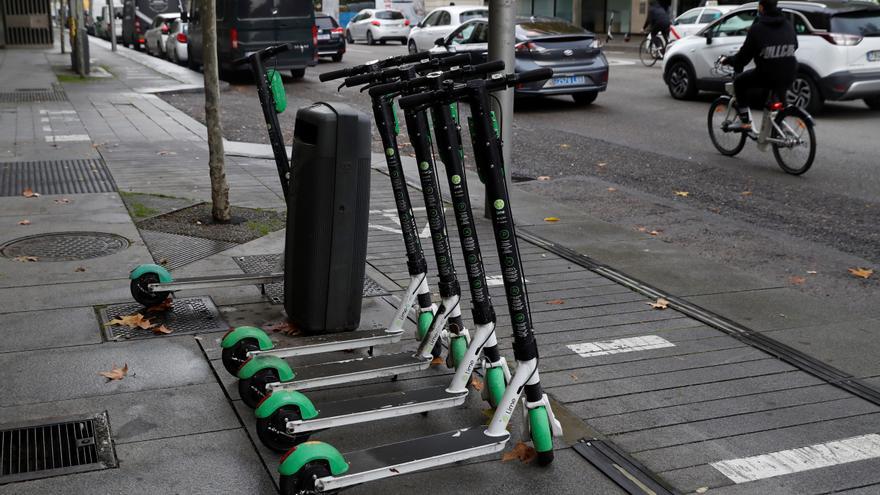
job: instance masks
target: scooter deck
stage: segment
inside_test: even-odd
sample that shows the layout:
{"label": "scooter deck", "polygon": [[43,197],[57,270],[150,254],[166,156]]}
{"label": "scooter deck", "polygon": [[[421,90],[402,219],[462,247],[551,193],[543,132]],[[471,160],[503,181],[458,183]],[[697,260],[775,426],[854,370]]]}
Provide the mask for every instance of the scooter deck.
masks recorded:
{"label": "scooter deck", "polygon": [[278,272],[276,273],[234,274],[219,276],[213,275],[205,276],[189,277],[165,283],[161,282],[153,283],[149,284],[149,289],[154,292],[204,289],[208,288],[235,287],[245,285],[258,285],[278,282],[284,279],[284,272]]}
{"label": "scooter deck", "polygon": [[288,428],[297,433],[360,423],[458,406],[464,403],[468,395],[468,390],[452,393],[446,391],[447,386],[443,385],[404,391],[398,391],[337,401],[320,403],[318,417],[310,420],[296,420],[287,423]]}
{"label": "scooter deck", "polygon": [[267,385],[271,389],[304,390],[324,386],[328,386],[372,379],[419,371],[429,368],[431,360],[417,356],[410,352],[404,352],[324,363],[296,368],[296,375],[293,381]]}
{"label": "scooter deck", "polygon": [[500,452],[510,437],[509,433],[498,437],[491,437],[485,434],[487,426],[456,430],[343,454],[349,465],[348,471],[338,476],[329,476],[316,480],[316,484],[326,491],[448,464],[484,455]]}
{"label": "scooter deck", "polygon": [[374,329],[372,330],[362,330],[323,335],[319,335],[297,338],[296,346],[285,348],[272,349],[265,351],[253,351],[249,353],[250,356],[271,355],[283,358],[309,355],[385,345],[400,341],[404,332],[402,329],[393,332],[386,329]]}

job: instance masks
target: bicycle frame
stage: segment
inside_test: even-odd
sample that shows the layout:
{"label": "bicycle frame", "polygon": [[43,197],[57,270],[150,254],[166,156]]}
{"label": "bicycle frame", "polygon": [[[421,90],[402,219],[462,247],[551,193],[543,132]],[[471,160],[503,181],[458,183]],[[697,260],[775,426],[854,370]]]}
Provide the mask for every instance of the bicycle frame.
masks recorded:
{"label": "bicycle frame", "polygon": [[[757,130],[752,130],[745,134],[746,136],[757,142],[761,151],[765,151],[767,145],[774,144],[787,147],[792,147],[796,145],[797,141],[794,142],[790,139],[783,138],[783,139],[771,137],[772,133],[771,130],[775,130],[778,135],[783,136],[797,134],[785,123],[786,130],[775,123],[776,117],[780,110],[772,110],[765,105],[763,110],[761,123]],[[733,90],[733,83],[728,81],[725,85],[725,91],[730,96],[730,100],[725,117],[725,121],[733,121],[738,117],[735,109],[737,100]],[[755,122],[752,116],[751,109],[748,109],[750,121]]]}

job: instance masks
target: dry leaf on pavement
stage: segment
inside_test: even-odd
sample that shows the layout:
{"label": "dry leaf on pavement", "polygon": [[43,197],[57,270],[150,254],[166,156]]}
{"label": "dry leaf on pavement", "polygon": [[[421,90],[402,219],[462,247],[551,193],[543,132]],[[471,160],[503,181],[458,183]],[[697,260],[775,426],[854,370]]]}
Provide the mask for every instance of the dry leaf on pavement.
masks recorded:
{"label": "dry leaf on pavement", "polygon": [[799,276],[792,276],[788,278],[790,282],[791,283],[795,285],[801,285],[805,283],[806,282],[806,278]]}
{"label": "dry leaf on pavement", "polygon": [[710,489],[706,486],[698,488],[695,491],[696,494],[703,494],[705,493]]}
{"label": "dry leaf on pavement", "polygon": [[608,187],[607,190],[609,192],[613,192],[617,191],[617,188],[612,187]]}
{"label": "dry leaf on pavement", "polygon": [[482,391],[484,388],[484,382],[480,379],[477,377],[472,377],[471,382],[471,386],[477,391]]}
{"label": "dry leaf on pavement", "polygon": [[655,236],[659,235],[662,231],[663,230],[658,229],[657,230],[653,230],[649,232],[650,235]]}
{"label": "dry leaf on pavement", "polygon": [[608,164],[605,162],[597,162],[596,166],[597,165],[599,167],[604,167]]}
{"label": "dry leaf on pavement", "polygon": [[547,217],[543,219],[545,220],[543,221],[551,223],[558,222],[560,218],[556,217]]}
{"label": "dry leaf on pavement", "polygon": [[265,329],[273,332],[279,332],[285,335],[292,336],[296,336],[301,333],[300,329],[288,320],[283,320],[276,323],[271,324]]}
{"label": "dry leaf on pavement", "polygon": [[744,191],[740,193],[742,194],[740,195],[744,196],[748,196],[752,195],[752,192],[750,191]]}
{"label": "dry leaf on pavement", "polygon": [[59,204],[67,204],[71,203],[71,200],[67,198],[62,198],[60,199],[56,199],[55,198],[54,203]]}
{"label": "dry leaf on pavement", "polygon": [[688,191],[674,191],[674,194],[677,196],[684,197],[688,197],[689,193]]}
{"label": "dry leaf on pavement", "polygon": [[174,331],[168,328],[163,324],[158,326],[152,327],[152,329],[153,333],[158,334],[169,334],[173,332]]}
{"label": "dry leaf on pavement", "polygon": [[561,144],[560,143],[560,148],[565,149],[570,148],[570,145],[565,143]]}
{"label": "dry leaf on pavement", "polygon": [[41,195],[39,193],[32,191],[34,190],[30,187],[26,187],[22,192],[22,196],[27,197],[25,198],[38,197]]}
{"label": "dry leaf on pavement", "polygon": [[808,274],[816,274],[819,272],[815,270],[809,270],[805,272]]}
{"label": "dry leaf on pavement", "polygon": [[146,309],[147,314],[148,313],[165,312],[172,308],[173,304],[173,301],[171,297],[167,297],[163,302],[150,307]]}
{"label": "dry leaf on pavement", "polygon": [[538,176],[537,179],[539,181],[548,181],[552,178],[549,176],[545,176],[541,175],[543,176]]}
{"label": "dry leaf on pavement", "polygon": [[849,268],[848,271],[853,276],[865,279],[871,277],[875,270],[867,268],[858,267],[856,268]]}
{"label": "dry leaf on pavement", "polygon": [[546,304],[553,305],[560,305],[564,304],[564,300],[560,299],[556,299],[548,301],[547,300]]}
{"label": "dry leaf on pavement", "polygon": [[100,375],[108,379],[108,381],[121,380],[127,375],[128,371],[128,366],[126,362],[123,367],[119,368],[114,364],[110,371],[102,371],[98,373]]}
{"label": "dry leaf on pavement", "polygon": [[667,308],[669,304],[669,301],[664,298],[660,297],[656,301],[649,303],[648,303],[652,308],[662,310]]}
{"label": "dry leaf on pavement", "polygon": [[38,257],[34,256],[22,255],[12,258],[16,261],[23,262],[36,262],[38,261]]}
{"label": "dry leaf on pavement", "polygon": [[445,364],[445,360],[441,357],[437,357],[433,358],[430,364],[431,367]]}
{"label": "dry leaf on pavement", "polygon": [[152,327],[152,323],[140,313],[135,313],[135,314],[123,316],[122,318],[116,318],[109,321],[105,326],[126,326],[130,328],[140,328],[145,330]]}
{"label": "dry leaf on pavement", "polygon": [[85,272],[86,270],[86,268],[79,266],[81,267],[76,267],[74,270],[74,272]]}
{"label": "dry leaf on pavement", "polygon": [[20,221],[19,220],[18,225],[26,226],[31,225],[31,221],[27,219],[24,219]]}
{"label": "dry leaf on pavement", "polygon": [[517,459],[524,463],[530,462],[537,457],[537,453],[534,448],[531,447],[522,442],[518,442],[512,450],[505,452],[502,456],[502,461],[504,462]]}

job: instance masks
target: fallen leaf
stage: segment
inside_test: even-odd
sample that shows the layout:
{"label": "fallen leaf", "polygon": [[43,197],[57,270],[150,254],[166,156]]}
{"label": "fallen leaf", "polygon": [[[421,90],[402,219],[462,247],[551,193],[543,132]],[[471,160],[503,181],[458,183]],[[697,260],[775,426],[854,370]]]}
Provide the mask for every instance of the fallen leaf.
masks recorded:
{"label": "fallen leaf", "polygon": [[571,148],[570,147],[570,145],[565,143],[561,144],[560,143],[560,148],[565,149]]}
{"label": "fallen leaf", "polygon": [[517,459],[524,463],[531,462],[537,455],[535,449],[522,442],[518,442],[512,450],[505,452],[502,456],[502,461],[504,462]]}
{"label": "fallen leaf", "polygon": [[539,181],[548,181],[552,178],[549,176],[538,176],[537,179]]}
{"label": "fallen leaf", "polygon": [[36,262],[38,261],[38,257],[34,256],[20,255],[22,256],[17,256],[14,258],[12,258],[16,261],[23,262]]}
{"label": "fallen leaf", "polygon": [[789,282],[795,285],[801,285],[805,283],[806,282],[806,278],[799,276],[792,276],[790,277],[789,278]]}
{"label": "fallen leaf", "polygon": [[482,391],[484,388],[484,382],[477,377],[472,377],[471,382],[471,386],[477,391]]}
{"label": "fallen leaf", "polygon": [[135,314],[123,316],[122,318],[115,318],[109,321],[105,326],[126,326],[130,328],[140,328],[145,330],[150,328],[154,325],[140,313],[135,313]]}
{"label": "fallen leaf", "polygon": [[55,198],[54,203],[59,204],[67,204],[71,203],[71,200],[67,198],[62,198],[60,199],[56,199]]}
{"label": "fallen leaf", "polygon": [[613,192],[617,191],[617,188],[612,187],[608,187],[606,191]]}
{"label": "fallen leaf", "polygon": [[146,311],[147,313],[164,312],[172,308],[173,304],[173,301],[171,297],[167,297],[163,302],[153,306],[149,307]]}
{"label": "fallen leaf", "polygon": [[163,258],[159,260],[159,264],[162,265],[166,265],[170,262],[169,261],[167,258]]}
{"label": "fallen leaf", "polygon": [[814,270],[809,270],[805,272],[808,274],[817,274],[818,272]]}
{"label": "fallen leaf", "polygon": [[695,491],[696,494],[702,494],[707,492],[709,488],[710,487],[705,486],[703,487],[697,488]]}
{"label": "fallen leaf", "polygon": [[20,221],[19,220],[18,225],[26,226],[31,225],[31,221],[26,219],[24,219]]}
{"label": "fallen leaf", "polygon": [[867,279],[872,276],[875,270],[867,268],[858,267],[856,268],[849,268],[848,271],[851,274],[856,277]]}
{"label": "fallen leaf", "polygon": [[290,336],[295,336],[301,333],[300,329],[288,320],[283,320],[273,324],[271,324],[266,328],[268,331],[277,332]]}
{"label": "fallen leaf", "polygon": [[389,471],[393,473],[399,474],[399,470],[395,468],[389,468]]}
{"label": "fallen leaf", "polygon": [[560,299],[556,299],[548,301],[547,300],[546,304],[553,305],[560,305],[564,304],[564,300]]}
{"label": "fallen leaf", "polygon": [[100,375],[108,379],[108,381],[121,380],[127,375],[128,371],[128,366],[126,362],[123,367],[119,368],[114,364],[110,371],[102,371],[98,373]]}
{"label": "fallen leaf", "polygon": [[152,331],[156,334],[169,334],[173,332],[174,331],[168,328],[163,324],[158,326],[152,327]]}
{"label": "fallen leaf", "polygon": [[650,235],[655,236],[659,235],[662,231],[663,230],[653,230],[649,232]]}
{"label": "fallen leaf", "polygon": [[436,357],[434,358],[433,358],[430,364],[431,367],[441,365],[445,363],[444,359],[441,357]]}
{"label": "fallen leaf", "polygon": [[76,272],[85,272],[86,270],[85,268],[80,266],[81,267],[77,267],[73,270]]}
{"label": "fallen leaf", "polygon": [[608,164],[605,162],[598,162],[595,164],[599,167],[604,167]]}
{"label": "fallen leaf", "polygon": [[22,196],[27,197],[25,198],[38,197],[41,195],[39,193],[32,191],[34,190],[30,187],[26,187],[22,192]]}
{"label": "fallen leaf", "polygon": [[545,220],[543,221],[551,223],[558,222],[559,220],[559,218],[555,217],[547,217],[543,219]]}
{"label": "fallen leaf", "polygon": [[752,195],[752,192],[750,191],[744,191],[740,193],[742,194],[740,195],[744,196],[748,196]]}
{"label": "fallen leaf", "polygon": [[662,310],[667,308],[669,304],[669,301],[664,298],[660,297],[655,301],[650,303],[646,303],[648,304],[653,308]]}
{"label": "fallen leaf", "polygon": [[688,191],[674,191],[674,194],[677,196],[684,197],[688,197],[689,193]]}
{"label": "fallen leaf", "polygon": [[642,232],[647,232],[647,228],[643,226],[637,226],[636,229],[637,231]]}
{"label": "fallen leaf", "polygon": [[579,379],[577,375],[573,373],[572,372],[569,376],[571,377],[572,381],[578,381]]}

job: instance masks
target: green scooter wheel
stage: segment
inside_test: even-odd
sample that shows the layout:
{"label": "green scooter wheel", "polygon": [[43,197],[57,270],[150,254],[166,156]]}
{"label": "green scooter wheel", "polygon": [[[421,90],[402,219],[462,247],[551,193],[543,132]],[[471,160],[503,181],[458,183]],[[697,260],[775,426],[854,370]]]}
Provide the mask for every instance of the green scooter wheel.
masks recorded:
{"label": "green scooter wheel", "polygon": [[554,460],[553,439],[548,414],[544,405],[528,411],[530,432],[531,437],[534,447],[537,452],[537,463],[542,466],[549,465]]}
{"label": "green scooter wheel", "polygon": [[221,356],[224,367],[230,374],[237,375],[240,368],[246,361],[248,352],[259,350],[259,345],[256,339],[250,338],[246,338],[241,340],[231,347],[223,348]]}
{"label": "green scooter wheel", "polygon": [[141,275],[135,279],[131,280],[130,286],[131,294],[136,301],[146,307],[155,306],[162,303],[168,298],[171,293],[169,291],[153,292],[148,288],[149,284],[159,283],[160,279],[158,274],[152,272],[148,272]]}
{"label": "green scooter wheel", "polygon": [[504,373],[503,368],[499,367],[494,367],[487,370],[485,379],[487,392],[487,398],[490,405],[493,409],[496,408],[501,401],[507,384]]}
{"label": "green scooter wheel", "polygon": [[434,316],[431,311],[424,311],[419,314],[418,318],[417,331],[417,339],[422,340],[425,336],[430,328],[433,321]]}
{"label": "green scooter wheel", "polygon": [[292,448],[309,439],[310,434],[306,432],[302,433],[287,433],[287,422],[301,419],[299,408],[295,407],[281,407],[269,416],[265,418],[257,418],[256,426],[258,436],[261,441],[266,447],[277,452],[285,452]]}
{"label": "green scooter wheel", "polygon": [[468,348],[467,338],[462,336],[452,338],[450,345],[450,354],[452,357],[452,367],[457,368],[463,361]]}
{"label": "green scooter wheel", "polygon": [[281,381],[277,372],[274,368],[267,368],[259,371],[249,378],[239,380],[238,385],[239,393],[244,403],[251,408],[256,408],[260,401],[268,395],[267,384],[274,383]]}
{"label": "green scooter wheel", "polygon": [[[326,463],[321,461],[314,461],[306,464],[298,471],[293,475],[286,476],[281,474],[280,479],[280,491],[282,495],[309,495],[319,493],[315,486],[315,480],[331,475],[330,470]],[[322,494],[329,493],[329,494],[338,493],[338,489],[333,491],[321,491]]]}

